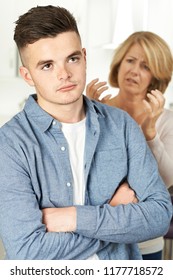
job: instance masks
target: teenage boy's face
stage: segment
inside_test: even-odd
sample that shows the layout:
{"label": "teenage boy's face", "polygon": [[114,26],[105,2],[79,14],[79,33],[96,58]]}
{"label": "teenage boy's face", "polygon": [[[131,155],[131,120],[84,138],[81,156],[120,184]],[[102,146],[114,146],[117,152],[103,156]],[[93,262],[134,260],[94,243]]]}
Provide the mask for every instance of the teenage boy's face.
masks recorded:
{"label": "teenage boy's face", "polygon": [[41,39],[34,43],[29,45],[23,49],[21,53],[24,64],[20,69],[20,72],[22,76],[28,84],[35,87],[39,105],[44,109],[49,112],[52,107],[59,105],[66,105],[74,103],[81,99],[85,87],[86,79],[86,54],[85,49],[82,49],[80,38],[78,36],[75,32],[65,32],[53,38],[47,38]]}

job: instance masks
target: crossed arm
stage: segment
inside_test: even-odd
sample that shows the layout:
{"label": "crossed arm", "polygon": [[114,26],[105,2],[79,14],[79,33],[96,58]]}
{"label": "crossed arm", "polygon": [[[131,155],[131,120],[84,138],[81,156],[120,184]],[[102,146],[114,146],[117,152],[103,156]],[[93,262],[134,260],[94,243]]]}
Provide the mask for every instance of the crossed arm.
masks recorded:
{"label": "crossed arm", "polygon": [[[75,205],[71,207],[57,208],[46,208],[42,210],[43,216],[43,222],[46,226],[47,231],[50,232],[71,232],[76,230],[77,216]],[[110,206],[114,207],[120,204],[136,203],[139,201],[138,200],[135,195],[135,192],[129,187],[128,183],[125,182],[117,189],[115,193],[112,197],[109,203]]]}

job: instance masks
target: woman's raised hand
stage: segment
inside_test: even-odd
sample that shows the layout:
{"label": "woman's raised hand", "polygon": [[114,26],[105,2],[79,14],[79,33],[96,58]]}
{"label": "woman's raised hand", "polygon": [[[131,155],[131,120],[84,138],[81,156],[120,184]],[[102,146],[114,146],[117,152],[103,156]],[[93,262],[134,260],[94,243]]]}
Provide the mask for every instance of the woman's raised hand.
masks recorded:
{"label": "woman's raised hand", "polygon": [[144,109],[147,116],[146,117],[144,121],[141,125],[141,127],[146,138],[147,141],[151,140],[155,137],[156,133],[156,122],[159,117],[163,111],[165,102],[165,99],[163,95],[160,91],[156,89],[157,90],[152,90],[151,93],[147,93],[147,100],[143,100],[144,105]]}
{"label": "woman's raised hand", "polygon": [[110,94],[109,94],[104,97],[100,99],[101,94],[108,89],[108,86],[106,86],[107,82],[99,82],[99,79],[98,78],[93,80],[86,86],[86,95],[91,99],[95,99],[93,100],[99,101],[103,103],[106,103],[106,100],[110,99],[112,95]]}

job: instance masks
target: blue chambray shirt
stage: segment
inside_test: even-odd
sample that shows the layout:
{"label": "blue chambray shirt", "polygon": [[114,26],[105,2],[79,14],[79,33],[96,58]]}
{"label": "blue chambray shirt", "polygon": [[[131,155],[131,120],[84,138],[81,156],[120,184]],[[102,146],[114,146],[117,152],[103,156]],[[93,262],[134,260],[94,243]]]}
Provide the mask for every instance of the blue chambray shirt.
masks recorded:
{"label": "blue chambray shirt", "polygon": [[[124,111],[87,99],[84,95],[84,101],[86,109],[86,135],[84,169],[86,185],[85,206],[77,206],[77,228],[75,232],[63,233],[46,232],[45,226],[42,222],[42,209],[46,207],[61,207],[73,205],[73,181],[69,158],[67,142],[61,130],[61,123],[55,120],[38,105],[35,100],[36,96],[34,95],[29,97],[23,110],[13,118],[0,129],[0,232],[6,251],[8,259],[86,259],[96,253],[100,259],[110,260],[133,259],[142,259],[136,243],[163,235],[167,232],[172,214],[172,207],[169,194],[158,173],[157,165],[137,124]],[[136,193],[139,203],[112,207],[107,203],[122,180],[127,180]]]}

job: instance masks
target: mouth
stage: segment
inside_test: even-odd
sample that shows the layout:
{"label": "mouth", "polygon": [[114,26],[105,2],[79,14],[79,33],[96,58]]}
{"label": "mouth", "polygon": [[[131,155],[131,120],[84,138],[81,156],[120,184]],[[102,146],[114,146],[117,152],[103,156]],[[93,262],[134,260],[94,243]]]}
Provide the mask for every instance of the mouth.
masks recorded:
{"label": "mouth", "polygon": [[131,78],[127,78],[126,81],[129,83],[133,84],[137,84],[139,83],[135,80]]}
{"label": "mouth", "polygon": [[57,91],[65,92],[73,90],[77,85],[78,84],[69,84],[65,85],[57,89]]}

